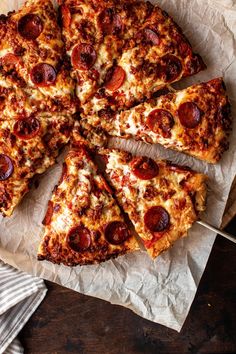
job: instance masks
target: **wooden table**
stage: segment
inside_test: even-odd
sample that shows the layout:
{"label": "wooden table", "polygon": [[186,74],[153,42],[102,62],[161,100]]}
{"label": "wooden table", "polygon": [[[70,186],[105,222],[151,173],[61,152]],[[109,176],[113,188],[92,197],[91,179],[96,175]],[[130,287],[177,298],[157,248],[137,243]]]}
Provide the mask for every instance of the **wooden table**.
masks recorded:
{"label": "wooden table", "polygon": [[[236,353],[236,245],[218,236],[202,279],[195,299],[188,317],[180,333],[141,318],[136,315],[129,310],[122,307],[111,305],[107,302],[82,295],[49,282],[47,284],[49,290],[45,300],[27,324],[20,334],[20,339],[27,353],[50,354],[74,353],[93,354],[137,354],[141,353],[154,354],[164,353],[168,354],[201,353]],[[236,217],[226,230],[236,235]]]}

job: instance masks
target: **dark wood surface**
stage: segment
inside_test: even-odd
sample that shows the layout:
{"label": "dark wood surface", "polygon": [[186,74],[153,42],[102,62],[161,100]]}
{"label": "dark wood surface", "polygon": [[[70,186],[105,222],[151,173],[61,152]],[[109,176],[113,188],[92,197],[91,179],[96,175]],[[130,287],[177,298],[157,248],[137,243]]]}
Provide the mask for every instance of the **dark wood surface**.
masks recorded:
{"label": "dark wood surface", "polygon": [[[129,310],[121,307],[112,305],[104,301],[85,296],[54,284],[47,282],[48,294],[43,302],[24,328],[20,334],[20,339],[25,348],[25,353],[37,353],[44,354],[51,353],[116,354],[136,354],[140,353],[155,354],[164,353],[168,354],[201,353],[236,353],[236,245],[218,236],[202,279],[195,299],[183,328],[180,333],[141,318],[136,315]],[[236,218],[226,229],[236,235]]]}

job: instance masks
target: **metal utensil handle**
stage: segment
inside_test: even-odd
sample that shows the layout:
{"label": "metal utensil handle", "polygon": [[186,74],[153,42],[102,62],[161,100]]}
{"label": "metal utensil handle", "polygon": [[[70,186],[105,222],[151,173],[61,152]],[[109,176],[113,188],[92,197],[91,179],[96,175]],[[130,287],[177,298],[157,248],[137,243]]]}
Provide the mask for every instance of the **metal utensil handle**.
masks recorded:
{"label": "metal utensil handle", "polygon": [[236,237],[235,237],[232,235],[226,232],[220,230],[212,226],[207,223],[200,220],[198,220],[197,223],[210,230],[215,232],[220,235],[235,243],[236,243]]}

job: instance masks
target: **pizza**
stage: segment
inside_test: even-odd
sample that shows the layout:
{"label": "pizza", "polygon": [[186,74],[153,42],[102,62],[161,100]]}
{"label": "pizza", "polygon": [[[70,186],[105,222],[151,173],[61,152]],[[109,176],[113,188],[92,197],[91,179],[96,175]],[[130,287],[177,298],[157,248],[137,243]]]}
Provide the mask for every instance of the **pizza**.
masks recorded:
{"label": "pizza", "polygon": [[189,229],[198,218],[200,213],[205,209],[206,189],[206,184],[207,176],[193,171],[189,168],[179,166],[167,161],[156,161],[144,156],[133,157],[130,153],[113,149],[101,149],[99,152],[106,164],[106,176],[111,185],[115,189],[115,194],[119,204],[128,215],[134,226],[137,233],[141,237],[149,255],[154,258],[167,249],[177,240],[182,237],[186,236]]}
{"label": "pizza", "polygon": [[38,260],[48,260],[54,263],[62,263],[69,266],[92,264],[104,261],[127,253],[139,249],[137,241],[128,229],[121,211],[112,195],[110,188],[98,170],[91,157],[91,154],[86,143],[77,134],[76,139],[72,146],[64,162],[62,175],[59,183],[54,190],[52,197],[48,204],[48,209],[44,220],[45,230],[43,238],[38,251]]}
{"label": "pizza", "polygon": [[[205,208],[207,177],[188,168],[175,165],[168,161],[155,161],[145,156],[133,157],[130,153],[114,149],[91,148],[93,142],[102,141],[108,136],[132,138],[174,149],[212,163],[217,162],[228,146],[228,138],[231,122],[229,104],[222,79],[220,78],[155,98],[160,90],[185,77],[196,74],[206,67],[200,56],[194,53],[190,44],[179,27],[167,13],[149,2],[136,0],[59,0],[59,17],[50,0],[28,0],[21,9],[0,17],[0,210],[3,215],[10,216],[29,189],[33,177],[44,172],[54,163],[62,148],[70,141],[69,151],[65,159],[60,180],[53,191],[44,220],[45,229],[38,251],[38,259],[72,266],[98,263],[139,249],[139,244],[134,234],[135,229],[151,257],[155,258],[180,238],[186,236],[189,229]],[[106,180],[95,162],[95,152],[106,162]],[[82,139],[81,132],[91,140]]]}
{"label": "pizza", "polygon": [[[19,11],[9,13],[8,16],[0,15],[0,85],[1,89],[15,89],[19,92],[23,91],[22,95],[27,95],[31,108],[40,111],[63,111],[74,114],[76,110],[76,103],[74,95],[74,84],[69,74],[69,64],[65,61],[64,46],[61,36],[61,32],[57,22],[57,15],[50,0],[28,0],[25,4]],[[13,102],[16,109],[20,101]]]}
{"label": "pizza", "polygon": [[55,163],[56,158],[63,146],[68,143],[72,127],[74,122],[73,115],[76,111],[76,101],[74,93],[74,83],[69,74],[69,65],[64,58],[64,46],[57,20],[57,15],[50,0],[29,0],[19,11],[0,16],[0,108],[1,112],[0,123],[0,210],[4,216],[10,216],[25,194],[29,189],[31,179],[37,174],[41,174],[50,166]]}
{"label": "pizza", "polygon": [[157,6],[153,6],[150,2],[135,0],[126,1],[122,0],[63,0],[60,8],[64,39],[66,44],[66,51],[72,66],[72,77],[77,81],[76,92],[81,104],[81,116],[96,115],[102,118],[105,114],[112,116],[115,112],[132,106],[145,98],[150,97],[153,93],[183,77],[195,74],[206,67],[199,55],[193,53],[191,46],[179,27],[175,24],[172,18]]}
{"label": "pizza", "polygon": [[102,118],[98,116],[89,116],[84,118],[81,123],[86,130],[90,127],[95,130],[97,126],[102,134],[101,128],[107,133],[112,136],[127,138],[133,138],[149,143],[154,144],[158,143],[165,147],[177,150],[206,161],[210,163],[215,163],[219,161],[224,151],[227,151],[229,145],[228,138],[231,128],[231,120],[230,107],[222,78],[218,78],[207,82],[194,85],[180,91],[172,92],[162,96],[144,102],[126,111],[119,112],[112,117],[108,115],[104,114]]}
{"label": "pizza", "polygon": [[45,172],[47,168],[54,164],[61,148],[68,143],[70,137],[70,133],[74,122],[72,116],[64,116],[59,114],[47,116],[35,115],[13,118],[5,121],[0,119],[0,209],[1,213],[6,216],[10,216],[15,208],[29,189],[30,182],[33,176]]}

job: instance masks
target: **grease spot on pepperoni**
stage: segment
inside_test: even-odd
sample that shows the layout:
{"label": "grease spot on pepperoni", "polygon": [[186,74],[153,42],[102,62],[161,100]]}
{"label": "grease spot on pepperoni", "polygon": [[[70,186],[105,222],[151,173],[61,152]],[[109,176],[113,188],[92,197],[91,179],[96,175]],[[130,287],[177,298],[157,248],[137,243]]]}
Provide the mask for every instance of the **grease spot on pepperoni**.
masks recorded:
{"label": "grease spot on pepperoni", "polygon": [[105,85],[104,83],[105,88],[111,91],[115,91],[119,89],[123,84],[125,80],[126,76],[126,74],[124,70],[121,66],[115,66],[108,70],[105,80]]}
{"label": "grease spot on pepperoni", "polygon": [[30,117],[28,118],[18,119],[14,125],[13,131],[16,136],[22,139],[26,140],[30,139],[34,137],[39,133],[40,127],[40,123],[38,119],[34,117]]}
{"label": "grease spot on pepperoni", "polygon": [[43,23],[41,19],[38,15],[34,14],[27,14],[20,19],[18,23],[18,31],[22,38],[29,40],[35,40],[41,33],[43,29]]}
{"label": "grease spot on pepperoni", "polygon": [[72,52],[71,60],[74,67],[80,69],[85,70],[89,69],[93,66],[95,62],[97,57],[96,52],[92,45],[83,43],[75,46]]}
{"label": "grease spot on pepperoni", "polygon": [[166,82],[171,82],[176,80],[180,75],[182,71],[182,65],[180,59],[173,55],[169,54],[167,54],[161,58],[162,68],[162,73]]}
{"label": "grease spot on pepperoni", "polygon": [[150,130],[156,134],[160,134],[167,138],[171,136],[171,130],[175,123],[173,117],[171,113],[163,109],[155,109],[149,113],[146,123]]}
{"label": "grease spot on pepperoni", "polygon": [[10,157],[4,154],[0,154],[0,181],[3,181],[8,179],[12,174],[14,169],[13,164],[13,163]]}
{"label": "grease spot on pepperoni", "polygon": [[85,226],[81,225],[71,229],[68,235],[68,244],[70,248],[76,252],[84,251],[88,249],[90,247],[91,243],[91,236],[90,232]]}
{"label": "grease spot on pepperoni", "polygon": [[101,29],[104,35],[115,34],[117,34],[121,32],[123,28],[122,20],[119,14],[116,14],[112,8],[108,8],[106,9],[105,9],[100,13],[99,18],[98,18]]}
{"label": "grease spot on pepperoni", "polygon": [[33,67],[33,68],[30,73],[31,79],[34,84],[38,86],[43,86],[41,87],[49,86],[55,83],[57,74],[53,66],[49,64],[45,63],[40,63]]}
{"label": "grease spot on pepperoni", "polygon": [[178,109],[178,113],[179,119],[181,123],[185,128],[192,129],[198,126],[201,121],[201,112],[197,105],[193,102],[186,102],[182,104],[181,104]]}
{"label": "grease spot on pepperoni", "polygon": [[19,64],[20,60],[20,59],[17,55],[10,53],[7,54],[3,57],[1,59],[2,64],[7,66],[10,65],[15,65]]}
{"label": "grease spot on pepperoni", "polygon": [[147,228],[152,232],[161,232],[165,230],[169,227],[170,222],[170,218],[169,214],[163,207],[159,206],[154,206],[149,209],[146,213],[144,217],[144,222]]}
{"label": "grease spot on pepperoni", "polygon": [[140,179],[144,180],[148,180],[153,178],[157,176],[159,172],[159,168],[155,161],[150,158],[146,157],[136,157],[131,161],[131,165],[132,173],[137,177]]}
{"label": "grease spot on pepperoni", "polygon": [[105,231],[105,237],[108,242],[114,245],[118,245],[124,243],[130,236],[130,234],[128,229],[125,223],[120,221],[113,221],[106,226]]}
{"label": "grease spot on pepperoni", "polygon": [[146,41],[147,41],[153,44],[154,45],[159,45],[160,41],[159,35],[154,30],[147,28],[146,27],[143,31]]}
{"label": "grease spot on pepperoni", "polygon": [[62,21],[63,26],[67,29],[69,28],[71,21],[71,14],[69,8],[67,6],[63,4],[60,8]]}

